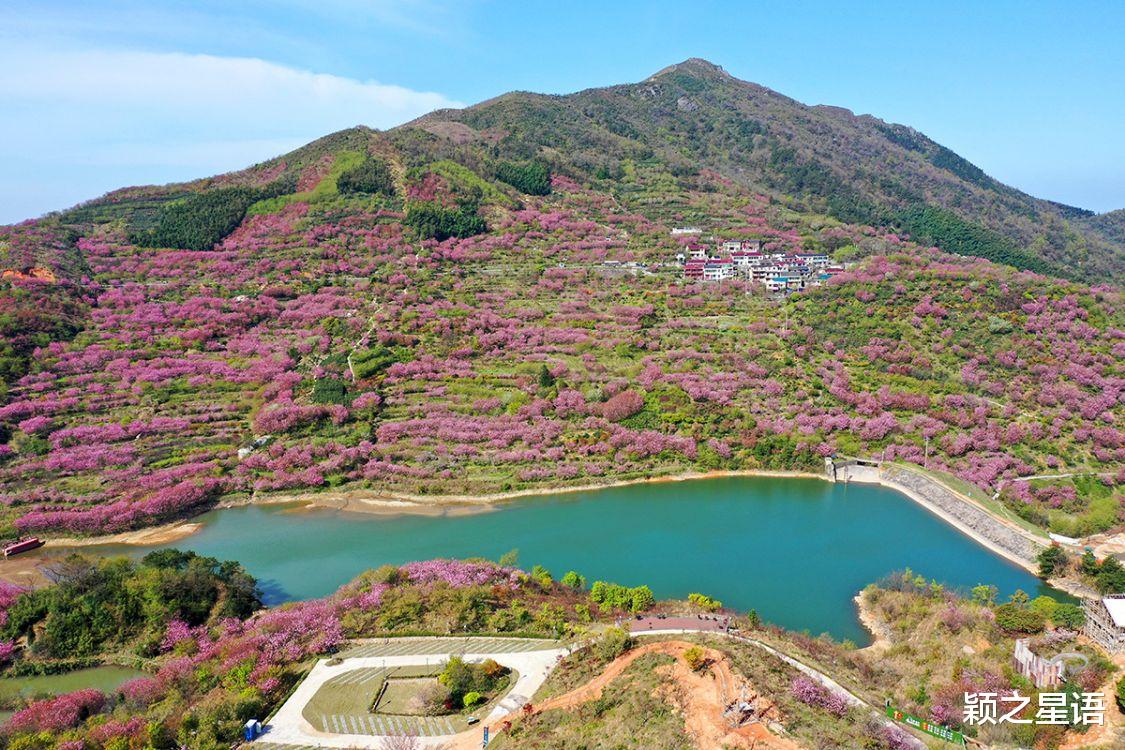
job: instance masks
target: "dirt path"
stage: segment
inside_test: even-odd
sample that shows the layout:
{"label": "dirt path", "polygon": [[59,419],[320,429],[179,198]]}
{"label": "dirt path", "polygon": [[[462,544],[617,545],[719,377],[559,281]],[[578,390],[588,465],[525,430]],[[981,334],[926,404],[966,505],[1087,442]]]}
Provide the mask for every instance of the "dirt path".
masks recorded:
{"label": "dirt path", "polygon": [[[723,709],[743,693],[755,695],[749,683],[732,669],[729,659],[719,651],[700,646],[710,664],[704,672],[693,672],[683,659],[684,652],[695,645],[681,641],[664,641],[638,647],[610,663],[600,675],[584,685],[535,707],[536,712],[558,709],[567,710],[600,698],[606,686],[619,677],[639,658],[652,653],[666,654],[675,658],[675,663],[660,668],[660,672],[668,678],[671,684],[661,689],[663,696],[675,703],[685,716],[686,729],[700,748],[726,747],[765,750],[797,750],[800,746],[791,741],[774,735],[761,723],[732,728],[723,715]],[[777,719],[777,710],[771,706],[765,714]]]}

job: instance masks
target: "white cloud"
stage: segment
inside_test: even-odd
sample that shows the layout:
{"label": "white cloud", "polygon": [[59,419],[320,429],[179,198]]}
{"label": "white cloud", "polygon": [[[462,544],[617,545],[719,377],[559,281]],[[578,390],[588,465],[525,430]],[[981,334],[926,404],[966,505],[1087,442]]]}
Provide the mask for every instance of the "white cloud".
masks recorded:
{"label": "white cloud", "polygon": [[254,58],[117,50],[51,50],[42,46],[0,45],[0,94],[6,113],[0,120],[0,165],[0,203],[0,222],[24,219],[24,214],[11,215],[14,207],[27,211],[27,197],[18,193],[49,194],[47,185],[66,182],[73,173],[65,198],[39,206],[38,212],[65,207],[75,192],[88,198],[119,186],[122,175],[136,174],[124,183],[185,178],[184,169],[199,168],[194,177],[242,167],[277,154],[332,131],[361,124],[384,129],[396,125],[436,108],[460,105],[440,94],[293,68]]}

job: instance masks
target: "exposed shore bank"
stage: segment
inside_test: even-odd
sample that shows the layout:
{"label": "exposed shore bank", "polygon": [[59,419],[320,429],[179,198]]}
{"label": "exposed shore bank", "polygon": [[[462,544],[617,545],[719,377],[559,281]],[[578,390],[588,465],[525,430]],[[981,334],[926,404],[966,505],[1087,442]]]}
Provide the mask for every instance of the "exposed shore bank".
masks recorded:
{"label": "exposed shore bank", "polygon": [[[825,480],[824,474],[803,471],[744,470],[689,472],[653,477],[645,477],[598,483],[552,487],[538,487],[506,492],[482,494],[423,495],[363,489],[268,494],[255,496],[244,502],[255,504],[303,504],[308,507],[320,507],[376,514],[402,514],[435,515],[473,512],[510,501],[538,496],[600,491],[617,487],[735,477],[799,478]],[[232,502],[228,507],[244,503]]]}
{"label": "exposed shore bank", "polygon": [[45,548],[67,547],[72,548],[108,545],[122,545],[151,546],[170,543],[192,535],[203,527],[203,523],[195,521],[178,521],[151,527],[114,534],[89,537],[56,537],[46,540]]}
{"label": "exposed shore bank", "polygon": [[864,628],[871,636],[872,642],[860,650],[875,654],[881,653],[893,645],[890,629],[881,619],[877,617],[873,610],[867,602],[865,590],[859,592],[854,598],[859,619]]}

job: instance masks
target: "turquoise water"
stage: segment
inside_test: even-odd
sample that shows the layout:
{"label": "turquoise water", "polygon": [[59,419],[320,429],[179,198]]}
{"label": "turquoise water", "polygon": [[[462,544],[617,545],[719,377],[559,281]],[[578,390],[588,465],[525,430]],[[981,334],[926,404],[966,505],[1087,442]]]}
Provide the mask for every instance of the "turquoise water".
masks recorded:
{"label": "turquoise water", "polygon": [[958,588],[991,582],[1006,596],[1019,587],[1033,595],[1049,591],[1037,578],[981,546],[901,494],[879,486],[834,484],[811,479],[741,477],[638,485],[533,498],[509,503],[486,512],[437,516],[388,516],[280,507],[247,506],[208,513],[202,531],[172,545],[223,559],[236,559],[261,580],[270,603],[326,595],[367,568],[422,559],[479,556],[494,559],[518,547],[521,567],[543,564],[558,577],[572,568],[589,577],[631,585],[648,584],[658,597],[684,597],[695,590],[719,598],[726,606],[745,611],[753,607],[767,620],[786,627],[867,642],[867,636],[858,621],[852,598],[867,584],[905,567]]}
{"label": "turquoise water", "polygon": [[[56,695],[86,688],[94,688],[104,691],[111,691],[128,681],[135,678],[146,676],[144,672],[130,668],[111,665],[107,665],[51,675],[0,678],[0,700],[8,701],[20,695],[27,696],[46,694]],[[5,720],[10,716],[10,712],[0,712],[0,720]]]}

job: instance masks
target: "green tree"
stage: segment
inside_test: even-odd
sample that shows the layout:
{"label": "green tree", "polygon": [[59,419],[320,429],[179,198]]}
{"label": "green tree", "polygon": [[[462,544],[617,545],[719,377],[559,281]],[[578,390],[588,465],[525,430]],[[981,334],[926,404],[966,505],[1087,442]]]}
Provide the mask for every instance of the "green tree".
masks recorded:
{"label": "green tree", "polygon": [[314,403],[325,404],[347,405],[351,401],[346,384],[342,379],[331,377],[324,377],[314,381],[311,397]]}
{"label": "green tree", "polygon": [[553,579],[549,571],[541,565],[535,565],[532,570],[531,574],[531,578],[544,588],[550,587],[553,583]]}
{"label": "green tree", "polygon": [[1040,596],[1028,603],[1029,608],[1041,614],[1049,621],[1054,621],[1059,604],[1056,600],[1048,596]]}
{"label": "green tree", "polygon": [[459,656],[453,655],[447,661],[438,677],[439,682],[447,688],[455,699],[459,699],[474,689],[476,682],[476,677],[471,666]]}
{"label": "green tree", "polygon": [[129,235],[132,242],[147,247],[166,247],[200,251],[210,249],[234,230],[241,222],[251,204],[263,197],[263,192],[247,187],[226,187],[190,195],[182,199],[165,204],[157,213],[154,227],[147,230],[136,229]]}
{"label": "green tree", "polygon": [[695,645],[685,650],[683,655],[686,663],[692,671],[699,671],[705,666],[707,661],[705,653],[699,646]]}
{"label": "green tree", "polygon": [[688,600],[691,604],[704,610],[713,612],[722,608],[722,602],[711,597],[700,593],[689,593]]}
{"label": "green tree", "polygon": [[1125,593],[1125,567],[1114,556],[1108,556],[1098,567],[1096,578],[1096,586],[1100,592],[1110,594]]}
{"label": "green tree", "polygon": [[1039,569],[1039,576],[1044,579],[1048,579],[1057,573],[1065,570],[1067,559],[1066,552],[1057,544],[1052,544],[1041,551],[1037,557]]}
{"label": "green tree", "polygon": [[586,578],[575,571],[569,571],[562,577],[561,582],[566,587],[576,590],[584,589],[586,585]]}
{"label": "green tree", "polygon": [[1052,621],[1058,626],[1073,630],[1077,630],[1085,624],[1086,618],[1084,610],[1078,605],[1066,603],[1059,603],[1055,608],[1052,617]]}
{"label": "green tree", "polygon": [[1042,613],[1013,602],[1009,602],[995,608],[996,623],[1002,630],[1012,633],[1037,633],[1043,630],[1047,621]]}
{"label": "green tree", "polygon": [[548,195],[551,191],[550,170],[545,164],[538,162],[519,163],[506,161],[497,165],[496,172],[497,178],[526,194],[533,195]]}
{"label": "green tree", "polygon": [[986,585],[982,584],[971,588],[971,600],[978,604],[989,607],[993,606],[999,593],[997,587],[993,585]]}
{"label": "green tree", "polygon": [[540,366],[537,378],[539,386],[542,388],[551,388],[555,383],[557,381],[545,364]]}
{"label": "green tree", "polygon": [[476,204],[466,204],[456,208],[445,208],[433,201],[415,201],[408,204],[403,224],[414,230],[420,239],[433,239],[441,242],[452,237],[464,238],[487,232],[486,221],[479,215]]}
{"label": "green tree", "polygon": [[593,649],[598,658],[604,662],[611,661],[629,650],[633,644],[633,639],[627,631],[621,628],[614,627],[607,629],[595,643]]}
{"label": "green tree", "polygon": [[655,604],[655,600],[652,590],[647,586],[639,586],[630,590],[630,610],[635,613],[643,612],[651,608]]}
{"label": "green tree", "polygon": [[1090,548],[1086,548],[1080,560],[1079,566],[1082,573],[1089,576],[1095,576],[1099,570],[1098,562],[1093,552]]}

